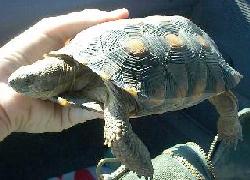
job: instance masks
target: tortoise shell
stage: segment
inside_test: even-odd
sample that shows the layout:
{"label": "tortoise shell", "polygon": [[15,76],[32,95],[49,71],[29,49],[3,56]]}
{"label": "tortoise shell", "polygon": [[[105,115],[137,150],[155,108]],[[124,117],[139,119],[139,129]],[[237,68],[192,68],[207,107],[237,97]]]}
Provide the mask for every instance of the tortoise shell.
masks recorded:
{"label": "tortoise shell", "polygon": [[[66,54],[72,56],[75,60],[88,66],[91,70],[99,75],[102,79],[109,80],[119,87],[122,88],[137,98],[139,103],[143,105],[145,109],[163,105],[162,111],[182,109],[185,103],[185,108],[194,105],[214,94],[217,94],[233,87],[240,81],[241,75],[226,63],[212,39],[202,30],[188,19],[180,16],[150,16],[152,17],[120,20],[99,24],[81,32],[67,45],[56,53]],[[172,99],[172,101],[166,101],[166,99]]]}

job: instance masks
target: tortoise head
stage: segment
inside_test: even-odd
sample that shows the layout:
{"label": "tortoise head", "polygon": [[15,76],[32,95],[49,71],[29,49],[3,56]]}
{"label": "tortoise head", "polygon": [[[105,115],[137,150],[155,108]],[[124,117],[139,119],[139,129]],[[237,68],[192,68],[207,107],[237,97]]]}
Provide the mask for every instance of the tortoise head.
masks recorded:
{"label": "tortoise head", "polygon": [[62,73],[62,64],[59,59],[53,57],[49,57],[38,61],[33,64],[24,66],[21,67],[11,74],[11,75],[8,79],[8,84],[16,91],[25,95],[37,98],[47,99],[50,97],[57,95],[59,93],[56,88],[60,86],[59,81],[61,77]]}
{"label": "tortoise head", "polygon": [[43,91],[45,90],[41,89],[41,81],[40,73],[37,72],[36,68],[32,65],[26,65],[28,66],[23,66],[18,69],[13,73],[11,75],[8,79],[8,84],[16,91],[22,94],[33,97],[38,98],[42,97],[44,93]]}
{"label": "tortoise head", "polygon": [[39,95],[35,93],[37,88],[36,86],[39,78],[37,72],[33,71],[36,70],[32,68],[32,65],[26,65],[28,66],[23,66],[18,69],[13,73],[11,75],[8,79],[8,84],[16,91],[23,94],[30,96],[37,96]]}

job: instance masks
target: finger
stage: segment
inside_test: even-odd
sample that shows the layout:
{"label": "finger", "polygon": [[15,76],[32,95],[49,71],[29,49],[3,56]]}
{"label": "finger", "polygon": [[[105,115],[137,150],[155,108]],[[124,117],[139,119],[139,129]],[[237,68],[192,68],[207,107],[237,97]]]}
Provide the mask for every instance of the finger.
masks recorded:
{"label": "finger", "polygon": [[103,115],[96,112],[92,112],[84,109],[79,108],[65,107],[49,102],[39,101],[40,102],[37,101],[32,103],[33,105],[30,110],[31,112],[24,123],[20,124],[20,125],[16,130],[16,132],[42,133],[45,132],[60,132],[65,129],[67,129],[77,124],[86,122],[86,121],[94,119],[101,118],[102,116]]}
{"label": "finger", "polygon": [[101,113],[93,112],[78,108],[64,107],[61,106],[48,101],[43,101],[28,97],[22,96],[16,93],[11,89],[8,91],[4,91],[4,97],[0,99],[0,140],[4,139],[8,135],[12,132],[29,132],[33,133],[52,132],[58,132],[71,127],[79,123],[83,123],[89,120],[98,118],[102,118],[103,115]]}
{"label": "finger", "polygon": [[75,12],[55,17],[48,18],[43,20],[39,23],[37,24],[37,28],[44,32],[51,37],[56,38],[64,43],[67,39],[71,38],[76,35],[80,31],[89,27],[103,22],[115,20],[123,18],[128,18],[129,14],[128,10],[126,9],[118,9],[110,12],[102,11],[95,9],[86,9],[86,10],[79,12]]}
{"label": "finger", "polygon": [[59,17],[46,18],[38,23],[15,38],[1,48],[0,49],[0,75],[4,78],[0,78],[5,82],[7,81],[6,77],[7,77],[20,66],[30,64],[39,59],[43,57],[43,55],[53,50],[57,50],[63,46],[65,41],[83,29],[94,25],[102,22],[114,20],[122,18],[127,18],[129,13],[127,9],[119,9],[114,11],[108,12],[97,10],[85,10],[81,12],[76,12],[65,15],[57,16]]}

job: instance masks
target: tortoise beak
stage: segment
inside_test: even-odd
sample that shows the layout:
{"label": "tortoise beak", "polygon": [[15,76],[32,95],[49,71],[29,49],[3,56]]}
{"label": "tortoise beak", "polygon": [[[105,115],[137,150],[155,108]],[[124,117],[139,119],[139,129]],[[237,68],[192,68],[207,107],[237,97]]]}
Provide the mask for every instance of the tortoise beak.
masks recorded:
{"label": "tortoise beak", "polygon": [[34,76],[27,71],[27,67],[25,66],[18,68],[14,73],[10,74],[12,75],[8,78],[8,85],[14,89],[16,91],[20,93],[26,94],[31,91],[31,89],[32,85],[35,80]]}

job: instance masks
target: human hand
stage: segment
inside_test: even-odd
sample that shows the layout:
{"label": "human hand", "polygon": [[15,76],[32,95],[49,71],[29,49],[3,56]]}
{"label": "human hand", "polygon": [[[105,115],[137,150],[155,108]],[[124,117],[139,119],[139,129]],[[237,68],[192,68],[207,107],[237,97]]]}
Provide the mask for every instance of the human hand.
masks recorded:
{"label": "human hand", "polygon": [[54,103],[40,100],[18,94],[11,88],[7,85],[8,78],[12,72],[21,66],[30,64],[41,58],[45,54],[51,51],[59,49],[64,46],[65,42],[69,39],[73,37],[82,30],[99,23],[124,18],[128,18],[128,11],[125,9],[121,9],[109,12],[93,9],[80,12],[75,12],[65,15],[43,19],[33,26],[9,42],[0,49],[0,141],[13,132],[28,132],[32,133],[51,132],[59,132],[76,124],[81,123],[91,119],[102,118],[102,115],[95,112],[91,112],[83,109],[70,107],[62,107]]}

